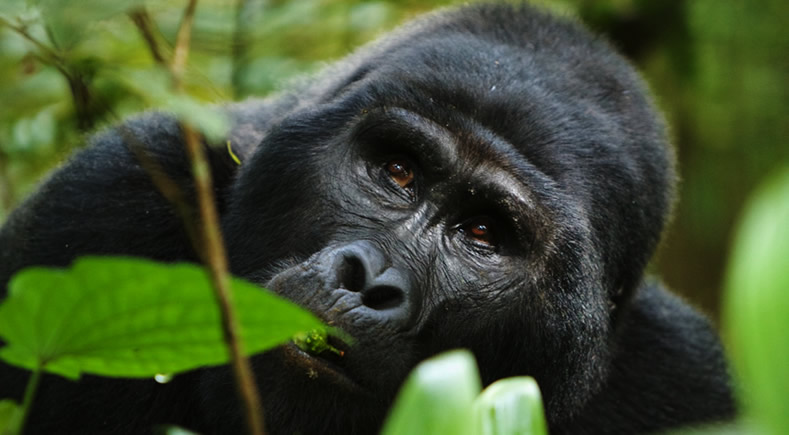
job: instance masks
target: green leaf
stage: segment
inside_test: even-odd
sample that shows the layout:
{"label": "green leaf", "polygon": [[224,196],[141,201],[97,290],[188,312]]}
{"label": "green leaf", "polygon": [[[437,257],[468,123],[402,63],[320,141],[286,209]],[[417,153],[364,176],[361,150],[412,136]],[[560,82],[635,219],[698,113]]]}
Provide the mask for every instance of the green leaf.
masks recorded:
{"label": "green leaf", "polygon": [[476,364],[470,352],[463,350],[449,352],[427,360],[419,364],[408,377],[385,424],[382,434],[389,435],[432,434],[450,434],[459,435],[472,433],[471,407],[474,399],[481,389]]}
{"label": "green leaf", "polygon": [[171,113],[179,119],[188,123],[203,134],[209,142],[218,142],[225,138],[230,124],[226,115],[218,106],[213,106],[186,94],[174,92],[169,74],[161,68],[147,69],[126,69],[118,68],[114,76],[116,80],[122,83],[133,92],[143,98],[149,107]]}
{"label": "green leaf", "polygon": [[[70,269],[28,268],[14,276],[9,287],[9,296],[0,306],[0,335],[8,344],[0,350],[0,358],[10,363],[30,370],[40,365],[47,371],[75,379],[83,372],[98,375],[128,377],[150,377],[164,373],[171,374],[204,366],[226,363],[228,358],[221,331],[218,307],[206,272],[194,264],[166,265],[140,259],[99,257],[78,259]],[[320,321],[303,309],[257,286],[238,279],[232,279],[233,300],[247,354],[254,354],[287,342],[297,333],[321,327]]]}
{"label": "green leaf", "polygon": [[789,340],[786,335],[789,330],[789,167],[760,188],[750,202],[741,223],[733,248],[727,283],[725,307],[725,325],[730,338],[732,355],[741,383],[740,397],[746,411],[757,423],[765,426],[770,433],[783,433],[789,426],[789,369]]}
{"label": "green leaf", "polygon": [[0,434],[13,434],[18,432],[22,414],[21,410],[17,403],[11,400],[0,400]]}
{"label": "green leaf", "polygon": [[515,434],[530,435],[547,435],[547,427],[539,387],[534,379],[530,377],[514,377],[500,380],[488,386],[474,402],[474,413],[476,421],[477,434],[484,435],[511,435]]}
{"label": "green leaf", "polygon": [[40,6],[51,35],[56,45],[65,49],[69,49],[90,36],[97,22],[125,14],[129,10],[144,4],[144,0],[35,0],[30,3]]}

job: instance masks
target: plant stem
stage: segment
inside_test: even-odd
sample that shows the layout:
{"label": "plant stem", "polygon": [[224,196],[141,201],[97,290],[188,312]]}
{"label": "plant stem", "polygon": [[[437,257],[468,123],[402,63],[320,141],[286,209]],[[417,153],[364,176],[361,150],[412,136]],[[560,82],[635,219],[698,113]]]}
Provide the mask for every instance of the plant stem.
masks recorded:
{"label": "plant stem", "polygon": [[12,30],[35,46],[38,52],[37,58],[43,62],[56,68],[66,79],[70,89],[79,127],[82,131],[88,131],[92,129],[96,121],[97,116],[91,106],[92,100],[89,87],[85,76],[77,69],[69,65],[67,61],[58,51],[49,27],[44,27],[54,48],[32,36],[24,24],[15,24],[0,16],[0,26],[5,26]]}
{"label": "plant stem", "polygon": [[171,63],[171,71],[173,78],[174,86],[176,90],[182,90],[182,78],[188,56],[192,25],[196,8],[197,0],[189,0],[176,36],[176,42]]}
{"label": "plant stem", "polygon": [[198,134],[189,126],[184,125],[184,135],[194,174],[202,224],[200,227],[204,246],[204,261],[209,268],[221,314],[223,338],[230,348],[232,366],[235,374],[246,413],[248,426],[251,433],[259,435],[264,433],[263,413],[253,373],[248,359],[244,356],[237,319],[234,312],[229,284],[229,274],[226,254],[219,228],[219,221],[213,193],[211,175]]}
{"label": "plant stem", "polygon": [[152,21],[146,9],[141,7],[127,13],[133,22],[140,31],[147,44],[156,63],[162,65],[166,65],[166,61],[164,56],[161,51],[151,24]]}
{"label": "plant stem", "polygon": [[19,421],[17,429],[18,429],[17,433],[22,435],[26,420],[30,413],[37,389],[40,382],[41,374],[42,371],[40,366],[33,370],[28,380],[22,405],[21,410],[22,414]]}
{"label": "plant stem", "polygon": [[[213,189],[212,176],[199,134],[187,123],[181,122],[182,131],[186,148],[192,167],[201,224],[198,229],[200,236],[195,247],[203,262],[209,270],[220,313],[223,338],[229,349],[232,367],[235,375],[246,416],[248,428],[253,435],[261,435],[265,434],[263,412],[254,377],[249,360],[245,357],[240,337],[238,320],[233,307],[228,261],[220,230],[220,224]],[[183,92],[182,78],[188,56],[191,31],[197,0],[190,0],[186,8],[178,30],[172,60],[168,67],[151,30],[150,21],[146,12],[140,8],[129,15],[142,33],[155,61],[161,65],[169,69],[174,89],[178,92]]]}
{"label": "plant stem", "polygon": [[[210,169],[199,136],[191,126],[182,123],[184,138],[191,162],[200,212],[204,260],[210,271],[217,300],[220,308],[223,337],[229,348],[231,360],[243,403],[246,412],[248,428],[253,435],[260,435],[264,433],[263,413],[254,377],[249,360],[245,357],[240,337],[238,321],[233,308],[227,258],[221,234]],[[192,26],[197,0],[190,0],[178,29],[171,67],[174,88],[178,91],[182,90],[182,77],[187,61]]]}
{"label": "plant stem", "polygon": [[16,25],[0,16],[0,25],[5,26],[9,28],[36,46],[36,47],[46,59],[51,64],[62,67],[65,65],[64,61],[61,55],[51,48],[31,35],[23,25]]}

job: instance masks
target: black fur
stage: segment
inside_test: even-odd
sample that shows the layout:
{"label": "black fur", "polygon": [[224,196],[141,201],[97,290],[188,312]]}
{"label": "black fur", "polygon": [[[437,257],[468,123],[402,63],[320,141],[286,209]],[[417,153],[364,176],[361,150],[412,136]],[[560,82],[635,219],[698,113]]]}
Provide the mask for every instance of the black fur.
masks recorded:
{"label": "black fur", "polygon": [[[542,388],[552,433],[623,433],[646,432],[730,417],[734,413],[726,367],[717,335],[704,318],[643,275],[670,212],[674,183],[673,156],[661,121],[634,70],[606,44],[570,20],[558,19],[526,6],[472,6],[438,13],[414,22],[273,98],[228,106],[235,123],[229,138],[244,164],[236,168],[222,147],[210,149],[224,234],[234,273],[265,286],[307,307],[358,339],[338,362],[339,371],[327,369],[323,361],[287,346],[254,359],[271,433],[375,433],[403,379],[418,361],[442,351],[462,347],[474,351],[485,383],[513,375],[534,375]],[[152,113],[96,136],[89,148],[77,154],[12,215],[0,234],[0,289],[15,271],[33,264],[66,265],[85,253],[138,255],[164,261],[196,259],[172,206],[160,195],[128,147],[131,142],[144,148],[191,197],[192,188],[177,123],[167,115]],[[155,423],[174,423],[210,433],[241,431],[243,424],[229,369],[221,367],[178,376],[171,384],[87,377],[77,384],[47,376],[30,422],[35,432],[145,432]],[[4,365],[0,371],[3,396],[21,394],[25,375]],[[403,189],[389,163],[406,165],[415,182]],[[495,238],[474,235],[478,224],[486,224]]]}

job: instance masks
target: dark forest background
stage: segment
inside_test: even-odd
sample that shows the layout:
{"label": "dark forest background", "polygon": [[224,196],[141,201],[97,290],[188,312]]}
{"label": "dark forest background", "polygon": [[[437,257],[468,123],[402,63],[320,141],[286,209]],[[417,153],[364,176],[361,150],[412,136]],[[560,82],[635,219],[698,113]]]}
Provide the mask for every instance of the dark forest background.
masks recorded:
{"label": "dark forest background", "polygon": [[[604,34],[641,69],[669,122],[680,165],[681,185],[673,222],[652,268],[668,285],[717,319],[720,295],[734,228],[745,200],[761,180],[789,163],[789,2],[782,0],[544,0],[534,2],[563,14],[578,16],[597,32]],[[172,47],[185,1],[101,0],[2,0],[0,7],[0,221],[33,190],[40,177],[83,144],[86,134],[144,109],[169,107],[166,77],[158,73],[148,49],[126,11],[145,4],[165,46]],[[308,0],[201,0],[198,5],[188,69],[184,81],[189,99],[182,104],[205,104],[263,96],[341,56],[414,15],[456,2],[429,0],[372,1]]]}

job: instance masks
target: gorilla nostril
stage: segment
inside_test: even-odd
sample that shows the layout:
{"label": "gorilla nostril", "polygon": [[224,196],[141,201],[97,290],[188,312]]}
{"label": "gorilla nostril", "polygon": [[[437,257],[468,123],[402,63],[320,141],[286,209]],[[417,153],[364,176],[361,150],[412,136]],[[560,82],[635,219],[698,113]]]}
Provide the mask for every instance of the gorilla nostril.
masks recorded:
{"label": "gorilla nostril", "polygon": [[390,286],[376,286],[365,291],[362,296],[362,303],[369,308],[380,311],[400,307],[404,302],[404,293],[398,288]]}
{"label": "gorilla nostril", "polygon": [[345,257],[337,272],[339,281],[337,287],[360,293],[364,288],[366,283],[366,271],[361,259],[352,255],[350,255]]}
{"label": "gorilla nostril", "polygon": [[328,278],[328,282],[335,288],[357,293],[362,308],[366,308],[363,315],[368,317],[393,321],[406,318],[409,312],[411,299],[411,289],[409,277],[402,270],[387,264],[386,259],[382,251],[371,244],[366,242],[356,242],[329,253],[330,263],[329,272],[335,275]]}

